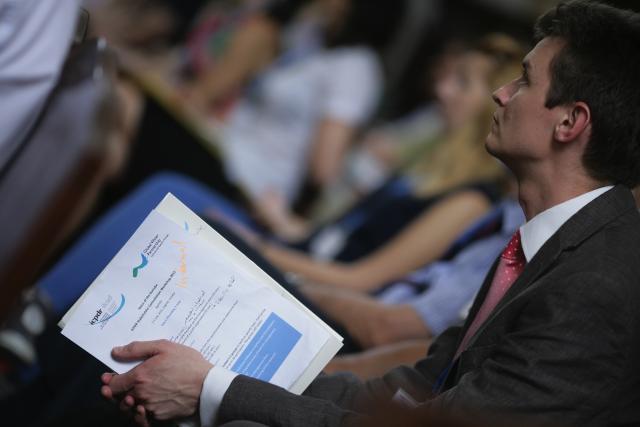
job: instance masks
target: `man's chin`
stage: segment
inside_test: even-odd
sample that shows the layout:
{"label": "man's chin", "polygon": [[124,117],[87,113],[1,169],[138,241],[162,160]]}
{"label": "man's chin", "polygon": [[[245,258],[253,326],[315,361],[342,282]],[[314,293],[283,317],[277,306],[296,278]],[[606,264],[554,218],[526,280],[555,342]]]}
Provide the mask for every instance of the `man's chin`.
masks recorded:
{"label": "man's chin", "polygon": [[495,157],[500,158],[499,153],[498,145],[494,134],[490,133],[487,137],[484,144],[486,151],[490,154]]}
{"label": "man's chin", "polygon": [[514,170],[508,165],[513,164],[510,162],[514,159],[510,159],[508,154],[501,150],[499,145],[495,139],[492,140],[489,136],[485,142],[485,148],[488,153],[495,158],[506,167],[510,171]]}

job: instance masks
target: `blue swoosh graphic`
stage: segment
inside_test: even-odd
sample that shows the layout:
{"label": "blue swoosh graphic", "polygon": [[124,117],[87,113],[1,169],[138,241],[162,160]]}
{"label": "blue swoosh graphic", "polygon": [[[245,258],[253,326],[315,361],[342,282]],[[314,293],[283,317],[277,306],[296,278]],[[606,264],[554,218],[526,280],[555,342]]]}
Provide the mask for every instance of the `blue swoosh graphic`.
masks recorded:
{"label": "blue swoosh graphic", "polygon": [[125,304],[125,297],[122,293],[121,296],[121,301],[119,307],[109,316],[96,322],[96,324],[103,323],[112,318],[119,313],[124,306]]}
{"label": "blue swoosh graphic", "polygon": [[139,270],[145,267],[148,263],[148,261],[144,254],[141,254],[142,260],[141,264],[138,266],[133,268],[133,276],[134,278],[138,276],[138,270]]}

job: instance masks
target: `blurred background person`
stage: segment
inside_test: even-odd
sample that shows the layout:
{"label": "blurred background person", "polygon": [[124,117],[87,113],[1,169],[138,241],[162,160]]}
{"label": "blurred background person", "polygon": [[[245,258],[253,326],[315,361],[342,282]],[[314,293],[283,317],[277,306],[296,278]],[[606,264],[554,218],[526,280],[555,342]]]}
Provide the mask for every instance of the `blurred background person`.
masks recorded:
{"label": "blurred background person", "polygon": [[[360,293],[371,292],[394,280],[400,281],[375,298],[334,291],[318,292],[311,288],[306,290],[318,307],[319,314],[331,320],[353,338],[353,345],[345,347],[345,351],[367,348],[411,338],[429,338],[459,320],[462,309],[473,296],[495,255],[521,221],[518,208],[514,218],[513,209],[499,207],[499,222],[506,225],[487,229],[486,220],[481,218],[490,211],[491,201],[483,201],[482,209],[460,225],[451,219],[457,215],[469,215],[470,209],[460,209],[466,198],[476,199],[475,190],[465,190],[437,200],[436,213],[431,212],[417,226],[413,225],[378,253],[364,259],[351,276],[338,266],[306,260],[299,263],[313,273],[327,275],[339,270],[332,282],[304,278],[314,283],[332,285]],[[182,177],[166,174],[150,181],[128,197],[95,224],[39,282],[36,288],[41,300],[52,301],[54,318],[64,313],[117,251],[151,209],[170,191],[196,212],[202,213],[214,206],[235,217],[243,214],[203,186]],[[504,36],[490,36],[463,55],[459,72],[470,73],[481,71],[473,80],[478,93],[470,92],[474,97],[487,91],[490,84],[504,80],[517,70],[517,44]],[[287,273],[293,270],[277,264],[278,259],[284,263],[298,262],[302,255],[272,245],[259,247],[269,259],[275,253],[276,266]],[[5,335],[19,333],[23,347],[33,347],[34,338],[22,328],[13,326],[0,332],[0,345]],[[467,254],[456,257],[463,247],[477,238],[478,229],[485,235],[491,234],[491,240]],[[474,121],[484,120],[484,103],[477,103],[473,125],[480,134],[487,128]],[[404,276],[443,257],[448,252],[448,258],[430,270],[421,273],[422,280],[416,276]],[[493,162],[498,181],[503,181],[503,168]],[[19,325],[21,316],[27,309],[27,305],[17,311],[15,325]],[[7,341],[4,347],[15,352],[19,348]],[[480,143],[470,139],[462,142],[474,147]],[[397,291],[407,283],[412,283],[408,291]],[[486,68],[469,67],[480,61]],[[472,138],[482,138],[474,132]],[[495,213],[488,217],[494,222]],[[446,227],[448,234],[441,233]]]}
{"label": "blurred background person", "polygon": [[30,0],[20,2],[5,0],[0,0],[0,96],[3,107],[0,116],[0,171],[2,169],[32,128],[59,77],[62,66],[71,45],[75,32],[80,0],[66,0],[58,2]]}
{"label": "blurred background person", "polygon": [[[505,81],[518,70],[522,51],[518,44],[508,37],[491,36],[478,43],[477,47],[461,55],[452,71],[436,83],[439,100],[448,130],[429,152],[415,157],[415,161],[400,178],[404,191],[376,191],[343,217],[317,232],[299,248],[311,251],[311,256],[282,247],[276,244],[261,243],[260,247],[264,255],[283,271],[293,272],[306,281],[366,292],[374,291],[386,283],[441,257],[464,230],[488,212],[505,190],[506,175],[503,166],[485,152],[482,142],[487,132],[490,118],[488,101],[490,90],[494,83]],[[398,178],[388,188],[397,188]]]}
{"label": "blurred background person", "polygon": [[314,54],[300,57],[284,51],[273,64],[255,79],[230,113],[221,138],[224,163],[228,176],[249,193],[250,200],[256,201],[270,193],[281,195],[289,206],[294,202],[307,176],[313,185],[321,188],[331,182],[341,168],[343,159],[356,132],[374,113],[384,85],[384,73],[378,54],[393,35],[402,16],[403,2],[351,0],[326,1],[327,17],[324,32],[324,49]]}

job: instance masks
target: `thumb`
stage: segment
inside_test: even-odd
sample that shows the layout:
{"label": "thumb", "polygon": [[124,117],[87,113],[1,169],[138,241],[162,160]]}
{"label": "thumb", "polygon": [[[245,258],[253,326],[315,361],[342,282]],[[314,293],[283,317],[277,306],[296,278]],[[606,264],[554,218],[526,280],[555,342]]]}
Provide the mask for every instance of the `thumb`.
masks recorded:
{"label": "thumb", "polygon": [[114,347],[112,350],[112,355],[114,359],[124,362],[146,359],[160,353],[161,341],[135,341],[121,347]]}

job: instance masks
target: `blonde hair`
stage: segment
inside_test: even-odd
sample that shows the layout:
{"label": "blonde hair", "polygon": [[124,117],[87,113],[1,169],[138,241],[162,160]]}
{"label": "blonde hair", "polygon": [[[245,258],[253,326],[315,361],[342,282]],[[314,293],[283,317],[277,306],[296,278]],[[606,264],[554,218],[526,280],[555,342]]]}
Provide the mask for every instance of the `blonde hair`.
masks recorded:
{"label": "blonde hair", "polygon": [[[447,137],[435,147],[413,163],[407,173],[414,178],[416,194],[420,196],[432,195],[470,182],[483,181],[494,181],[499,182],[505,180],[505,170],[496,159],[487,153],[483,143],[490,129],[492,115],[495,108],[489,97],[485,106],[473,119]],[[485,55],[491,58],[493,64],[487,82],[490,88],[495,88],[511,80],[517,76],[521,68],[520,62],[524,54],[523,48],[512,38],[499,34],[492,34],[483,38],[471,50]]]}

